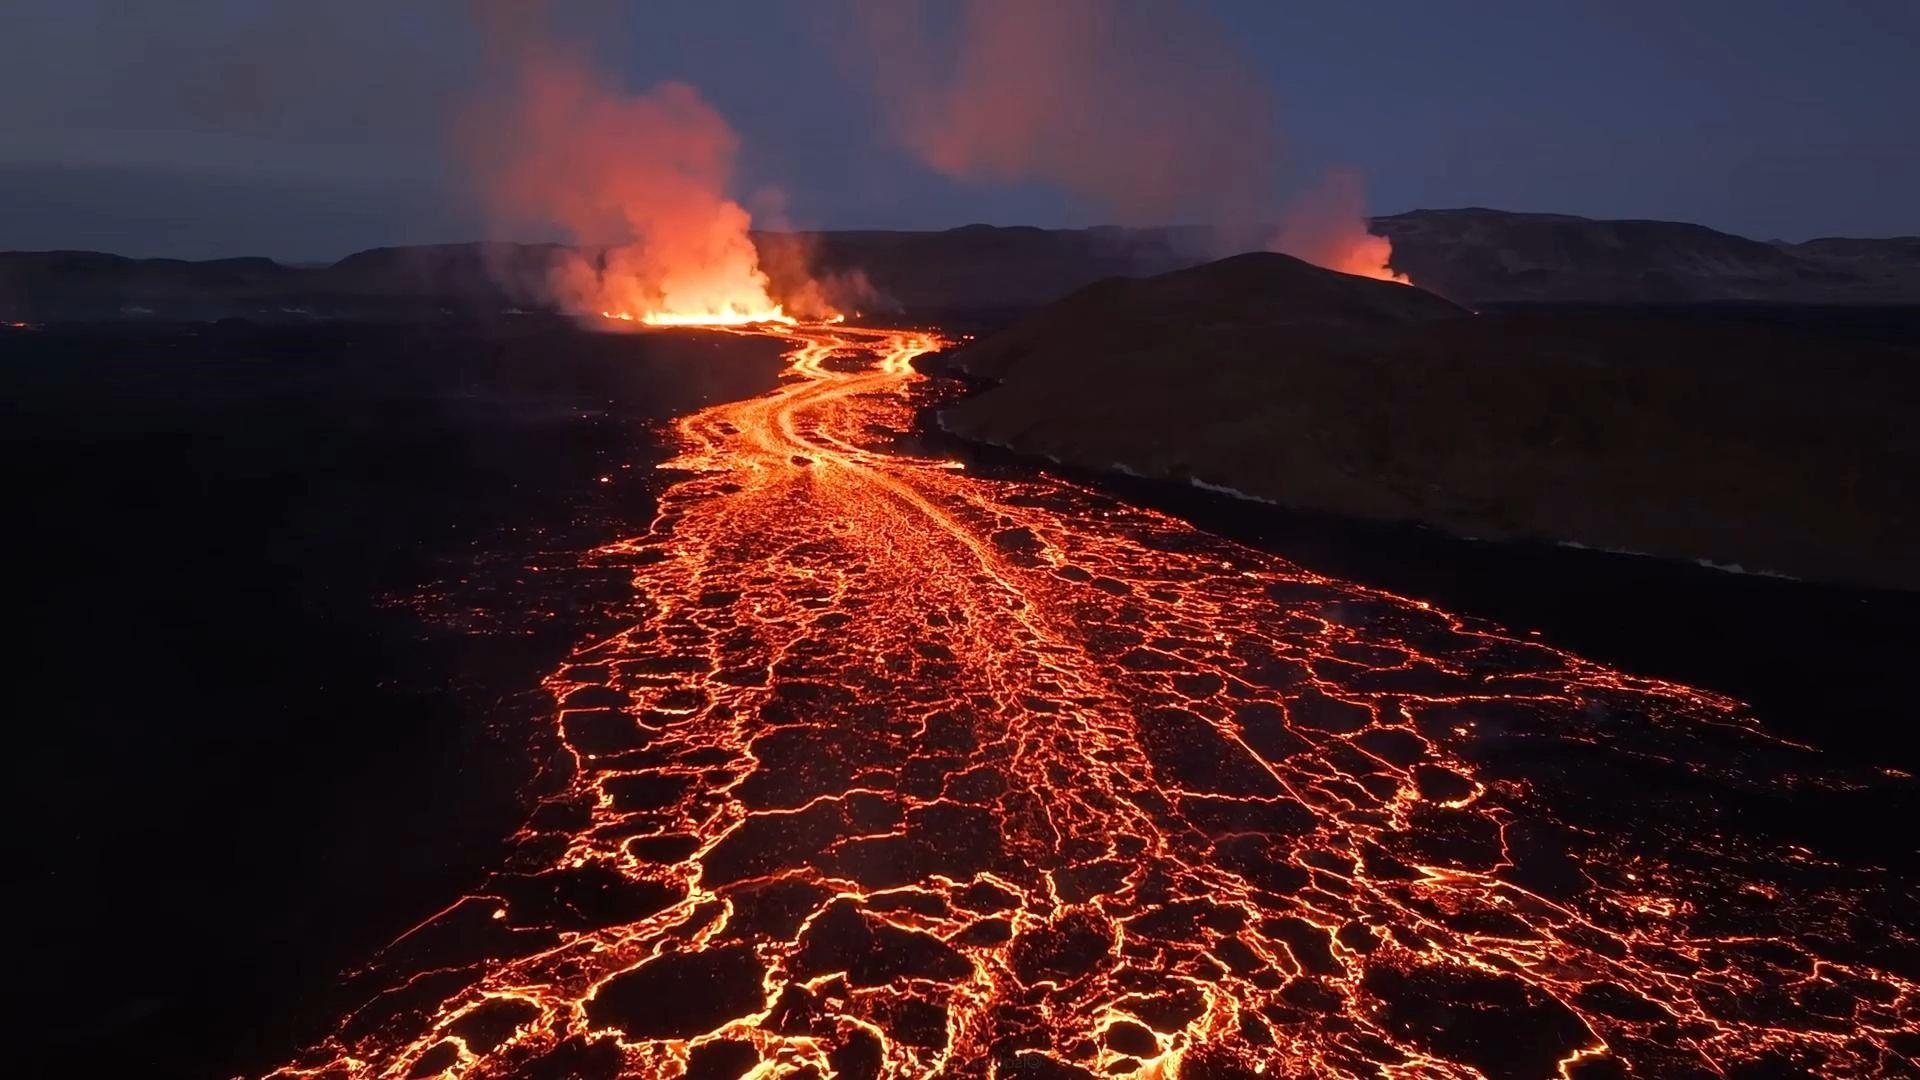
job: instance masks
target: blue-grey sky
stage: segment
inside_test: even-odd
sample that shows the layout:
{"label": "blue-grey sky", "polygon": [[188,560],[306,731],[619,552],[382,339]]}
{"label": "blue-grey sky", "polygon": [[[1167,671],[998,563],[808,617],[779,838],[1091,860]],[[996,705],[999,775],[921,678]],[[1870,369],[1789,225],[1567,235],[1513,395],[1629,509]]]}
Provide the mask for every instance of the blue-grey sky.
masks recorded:
{"label": "blue-grey sky", "polygon": [[[1920,4],[1909,0],[1543,0],[1537,3],[1284,3],[1279,0],[1110,0],[1161,19],[1183,7],[1215,24],[1269,107],[1282,184],[1338,166],[1364,175],[1372,211],[1465,205],[1693,221],[1759,238],[1920,234]],[[80,247],[191,258],[251,253],[318,261],[377,244],[473,238],[486,231],[447,139],[452,116],[497,74],[501,62],[460,0],[289,2],[258,0],[11,0],[0,14],[0,248]],[[609,76],[636,92],[668,78],[692,82],[731,121],[742,143],[734,192],[751,207],[762,188],[779,187],[795,226],[933,228],[976,221],[1078,226],[1110,218],[1106,208],[1043,181],[957,180],[936,172],[901,143],[855,22],[857,0],[552,1],[558,20],[589,41]]]}

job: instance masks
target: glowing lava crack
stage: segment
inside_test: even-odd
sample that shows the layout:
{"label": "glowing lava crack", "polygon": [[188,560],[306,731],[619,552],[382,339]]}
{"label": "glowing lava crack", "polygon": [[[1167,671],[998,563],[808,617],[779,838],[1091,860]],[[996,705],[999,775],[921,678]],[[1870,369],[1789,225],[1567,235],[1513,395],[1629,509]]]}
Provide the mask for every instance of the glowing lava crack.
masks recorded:
{"label": "glowing lava crack", "polygon": [[1752,1068],[1857,1076],[1911,1069],[1919,1011],[1914,940],[1899,928],[1899,885],[1740,831],[1742,794],[1832,783],[1807,750],[1766,738],[1726,699],[1618,672],[1391,595],[1335,581],[1065,483],[987,479],[888,448],[932,392],[909,361],[945,344],[933,333],[777,325],[748,329],[792,342],[790,379],[775,393],[680,420],[681,470],[650,533],[593,556],[633,564],[637,619],[621,633],[583,644],[549,681],[574,778],[530,818],[508,867],[388,948],[358,979],[369,1001],[279,1077],[894,1076],[1705,1076]]}

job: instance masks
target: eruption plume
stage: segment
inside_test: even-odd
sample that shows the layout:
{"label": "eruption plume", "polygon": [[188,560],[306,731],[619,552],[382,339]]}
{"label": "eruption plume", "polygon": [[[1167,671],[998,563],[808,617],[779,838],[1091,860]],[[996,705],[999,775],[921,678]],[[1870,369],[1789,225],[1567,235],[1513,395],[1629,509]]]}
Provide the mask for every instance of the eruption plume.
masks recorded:
{"label": "eruption plume", "polygon": [[1270,250],[1287,253],[1324,267],[1350,274],[1410,284],[1406,275],[1389,269],[1392,252],[1390,239],[1368,232],[1365,214],[1364,181],[1356,172],[1337,170],[1328,174],[1321,184],[1297,196],[1267,244]]}
{"label": "eruption plume", "polygon": [[[897,139],[933,170],[960,180],[995,183],[1043,182],[1064,188],[1131,226],[1193,219],[1214,227],[1216,254],[1265,245],[1340,271],[1396,280],[1386,267],[1391,242],[1367,232],[1361,187],[1351,174],[1337,173],[1289,204],[1280,200],[1280,151],[1274,105],[1259,76],[1206,15],[1178,2],[1116,5],[1105,0],[965,0],[954,33],[937,30],[925,3],[914,0],[865,0],[860,9],[868,40],[860,55],[870,62]],[[954,40],[952,57],[940,56],[934,41]]]}
{"label": "eruption plume", "polygon": [[789,319],[772,297],[750,233],[751,215],[726,193],[739,143],[730,125],[692,86],[670,81],[636,96],[606,86],[586,64],[544,47],[520,59],[511,99],[466,132],[485,199],[503,226],[560,227],[582,250],[561,256],[546,287],[562,310],[670,325],[780,321]]}

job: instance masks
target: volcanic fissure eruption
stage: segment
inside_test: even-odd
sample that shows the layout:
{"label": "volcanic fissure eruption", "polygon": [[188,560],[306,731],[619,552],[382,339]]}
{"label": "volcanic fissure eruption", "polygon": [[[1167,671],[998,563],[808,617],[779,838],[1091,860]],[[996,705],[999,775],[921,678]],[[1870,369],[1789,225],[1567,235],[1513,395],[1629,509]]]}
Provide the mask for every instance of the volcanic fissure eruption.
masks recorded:
{"label": "volcanic fissure eruption", "polygon": [[473,144],[483,195],[505,226],[558,226],[577,247],[560,255],[545,284],[553,303],[563,311],[666,326],[793,322],[773,296],[750,234],[750,213],[727,194],[739,141],[727,121],[690,85],[669,81],[637,95],[609,87],[586,63],[556,48],[531,49],[517,66],[515,90],[505,108],[491,115]]}

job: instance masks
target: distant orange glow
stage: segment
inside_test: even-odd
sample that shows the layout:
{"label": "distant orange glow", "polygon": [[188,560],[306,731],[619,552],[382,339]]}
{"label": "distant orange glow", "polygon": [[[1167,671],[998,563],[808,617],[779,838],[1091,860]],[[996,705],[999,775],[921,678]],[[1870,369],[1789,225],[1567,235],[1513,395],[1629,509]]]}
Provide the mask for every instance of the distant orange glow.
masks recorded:
{"label": "distant orange glow", "polygon": [[1344,251],[1335,251],[1323,254],[1319,265],[1339,272],[1409,285],[1413,283],[1406,274],[1393,271],[1388,265],[1392,255],[1392,245],[1388,238],[1368,233],[1364,233],[1352,239]]}
{"label": "distant orange glow", "polygon": [[1319,184],[1296,195],[1278,228],[1268,241],[1268,250],[1283,252],[1337,272],[1411,285],[1408,275],[1391,270],[1392,240],[1372,232],[1365,211],[1364,183],[1356,172],[1336,170],[1326,175]]}

